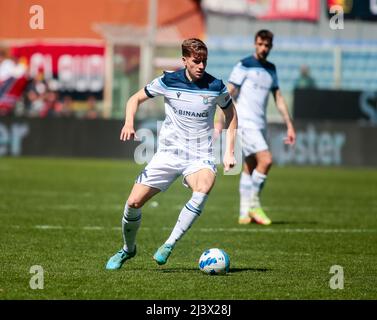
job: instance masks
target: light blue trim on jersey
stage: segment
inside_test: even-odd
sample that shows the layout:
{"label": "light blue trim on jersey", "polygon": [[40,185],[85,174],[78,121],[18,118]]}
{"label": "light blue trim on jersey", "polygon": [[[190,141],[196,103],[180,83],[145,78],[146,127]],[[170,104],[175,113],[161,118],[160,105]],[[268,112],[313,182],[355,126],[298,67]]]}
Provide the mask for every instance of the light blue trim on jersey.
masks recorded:
{"label": "light blue trim on jersey", "polygon": [[162,81],[161,78],[158,78],[158,80],[160,84],[164,89],[179,92],[197,93],[210,94],[212,94],[217,96],[224,92],[220,91],[222,92],[217,91],[203,90],[193,90],[185,89],[170,87],[166,86]]}

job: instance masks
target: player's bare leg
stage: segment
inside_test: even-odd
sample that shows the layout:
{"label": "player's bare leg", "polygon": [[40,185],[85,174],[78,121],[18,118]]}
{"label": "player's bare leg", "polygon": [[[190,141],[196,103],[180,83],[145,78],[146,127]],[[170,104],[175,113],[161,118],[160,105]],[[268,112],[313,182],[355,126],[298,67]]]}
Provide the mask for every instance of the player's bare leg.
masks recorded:
{"label": "player's bare leg", "polygon": [[185,177],[186,182],[193,192],[191,198],[182,209],[180,213],[176,224],[170,236],[167,240],[156,252],[153,257],[156,262],[161,265],[166,263],[175,245],[190,228],[194,222],[200,215],[204,207],[206,201],[215,181],[215,173],[208,169],[202,169]]}
{"label": "player's bare leg", "polygon": [[208,195],[213,187],[214,185],[216,176],[215,176],[214,172],[208,169],[202,169],[192,174],[188,175],[185,179],[187,183],[193,192],[200,192]]}
{"label": "player's bare leg", "polygon": [[155,188],[145,185],[139,183],[135,183],[128,198],[127,203],[130,207],[137,209],[142,207],[145,203],[155,195],[161,191],[157,188]]}
{"label": "player's bare leg", "polygon": [[272,165],[272,155],[270,151],[266,150],[264,151],[258,152],[255,154],[256,162],[257,164],[255,168],[258,172],[262,174],[267,175]]}
{"label": "player's bare leg", "polygon": [[160,191],[159,189],[136,183],[134,185],[132,190],[125,205],[124,212],[122,219],[122,231],[124,242],[123,248],[110,258],[105,268],[110,270],[119,269],[125,261],[135,256],[136,254],[136,245],[135,243],[137,232],[140,226],[141,220],[141,208],[146,202]]}

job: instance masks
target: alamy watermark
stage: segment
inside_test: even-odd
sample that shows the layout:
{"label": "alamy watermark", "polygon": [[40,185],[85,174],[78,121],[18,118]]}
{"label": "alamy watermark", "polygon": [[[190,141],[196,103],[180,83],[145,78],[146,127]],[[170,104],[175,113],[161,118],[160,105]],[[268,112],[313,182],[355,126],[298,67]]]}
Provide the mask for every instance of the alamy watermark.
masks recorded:
{"label": "alamy watermark", "polygon": [[29,27],[34,30],[39,29],[44,29],[44,10],[42,6],[40,5],[32,5],[29,10],[29,13],[32,15],[29,20]]}
{"label": "alamy watermark", "polygon": [[334,15],[330,18],[329,25],[332,30],[343,30],[344,28],[344,11],[342,6],[338,5],[333,5],[332,7],[331,5],[329,12]]}
{"label": "alamy watermark", "polygon": [[342,266],[338,265],[334,265],[332,266],[331,267],[329,273],[334,275],[330,278],[329,283],[330,288],[334,290],[339,289],[344,289],[344,271]]}
{"label": "alamy watermark", "polygon": [[44,271],[42,266],[38,265],[32,265],[29,271],[30,274],[34,274],[31,278],[29,282],[29,284],[30,288],[34,290],[37,289],[44,289]]}

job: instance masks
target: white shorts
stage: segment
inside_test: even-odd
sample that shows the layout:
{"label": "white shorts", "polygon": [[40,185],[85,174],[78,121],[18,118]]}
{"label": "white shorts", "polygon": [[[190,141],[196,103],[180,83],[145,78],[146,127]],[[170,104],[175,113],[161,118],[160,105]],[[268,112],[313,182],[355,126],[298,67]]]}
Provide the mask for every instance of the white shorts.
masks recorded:
{"label": "white shorts", "polygon": [[238,134],[240,141],[242,144],[242,151],[243,157],[247,157],[258,152],[264,151],[269,149],[267,142],[266,134],[266,130],[259,130],[247,128],[238,128]]}
{"label": "white shorts", "polygon": [[172,183],[181,175],[183,176],[182,184],[186,187],[188,187],[185,177],[202,169],[210,169],[216,176],[217,169],[214,161],[205,159],[194,160],[184,160],[171,153],[165,152],[157,152],[145,168],[136,179],[134,183],[138,183],[159,189],[163,191],[167,190]]}

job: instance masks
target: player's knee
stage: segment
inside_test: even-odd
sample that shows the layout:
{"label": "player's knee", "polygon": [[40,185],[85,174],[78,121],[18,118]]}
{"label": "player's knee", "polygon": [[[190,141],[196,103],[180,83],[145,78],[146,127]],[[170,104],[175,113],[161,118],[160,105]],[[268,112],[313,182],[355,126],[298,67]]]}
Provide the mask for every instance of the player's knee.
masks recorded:
{"label": "player's knee", "polygon": [[211,183],[204,183],[197,185],[195,189],[194,190],[195,192],[199,192],[205,194],[209,194],[210,190],[211,191],[213,184]]}
{"label": "player's knee", "polygon": [[272,157],[269,157],[266,163],[266,164],[268,167],[269,168],[272,166],[273,162],[273,161]]}
{"label": "player's knee", "polygon": [[140,198],[139,200],[137,197],[129,197],[127,201],[127,203],[129,207],[137,209],[142,207],[143,205],[143,203]]}
{"label": "player's knee", "polygon": [[210,188],[207,188],[203,186],[204,187],[199,187],[194,190],[194,192],[198,192],[206,194],[208,194],[210,190],[208,189]]}
{"label": "player's knee", "polygon": [[271,156],[268,156],[264,157],[262,162],[264,167],[267,169],[268,169],[272,166],[273,162],[272,158]]}

